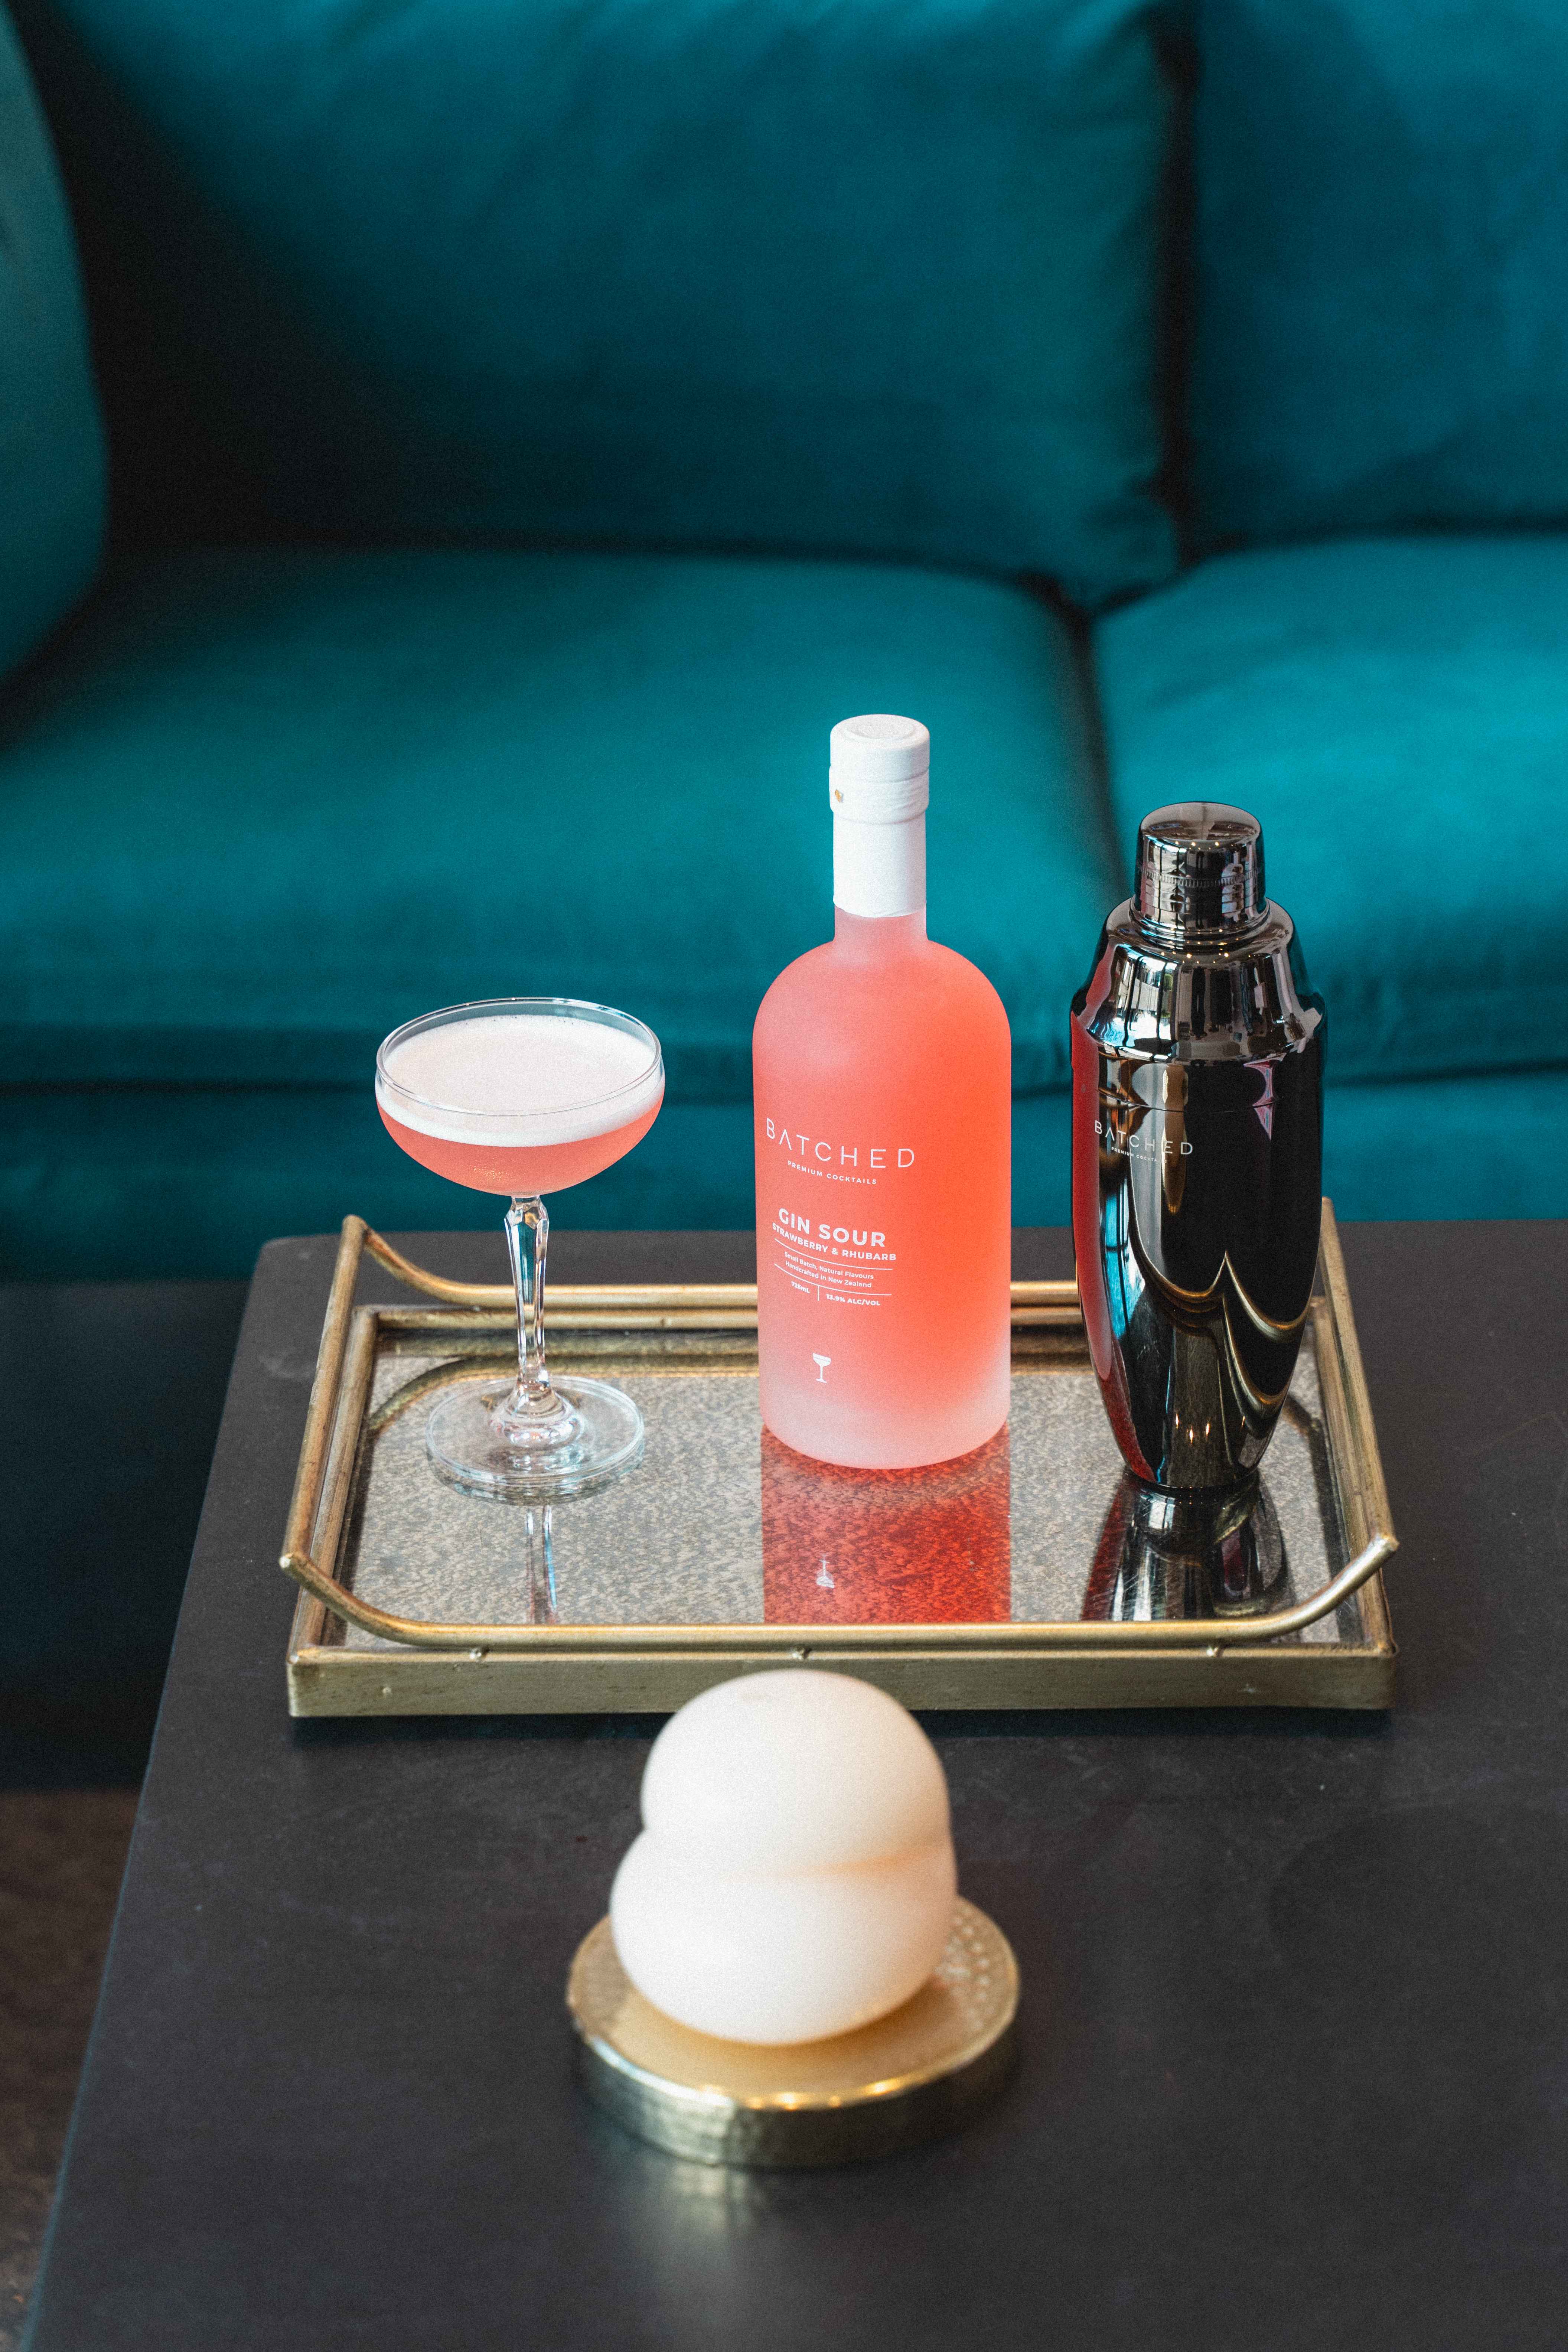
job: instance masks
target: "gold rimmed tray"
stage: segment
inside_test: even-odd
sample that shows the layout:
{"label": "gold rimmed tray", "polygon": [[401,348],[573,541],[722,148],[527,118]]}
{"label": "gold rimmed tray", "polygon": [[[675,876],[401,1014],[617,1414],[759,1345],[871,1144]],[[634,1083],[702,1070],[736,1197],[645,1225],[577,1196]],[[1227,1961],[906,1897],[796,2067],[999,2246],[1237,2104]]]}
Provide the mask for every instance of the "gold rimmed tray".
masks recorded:
{"label": "gold rimmed tray", "polygon": [[[552,1363],[615,1378],[637,1398],[648,1430],[643,1464],[612,1487],[545,1508],[474,1499],[437,1481],[424,1454],[424,1412],[437,1389],[508,1360],[516,1318],[509,1288],[449,1281],[412,1264],[353,1216],[344,1222],[280,1564],[302,1589],[287,1654],[289,1706],[295,1716],[668,1710],[734,1673],[797,1662],[853,1672],[923,1708],[1228,1706],[1387,1706],[1394,1656],[1380,1570],[1395,1548],[1337,1233],[1325,1202],[1318,1279],[1296,1380],[1264,1467],[1265,1507],[1247,1544],[1202,1563],[1143,1542],[1090,1369],[1072,1282],[1015,1284],[1013,1411],[1005,1432],[963,1462],[909,1474],[845,1472],[805,1462],[763,1431],[757,1402],[754,1289],[745,1285],[554,1287],[551,1297]],[[427,1303],[355,1307],[355,1285],[367,1255]]]}

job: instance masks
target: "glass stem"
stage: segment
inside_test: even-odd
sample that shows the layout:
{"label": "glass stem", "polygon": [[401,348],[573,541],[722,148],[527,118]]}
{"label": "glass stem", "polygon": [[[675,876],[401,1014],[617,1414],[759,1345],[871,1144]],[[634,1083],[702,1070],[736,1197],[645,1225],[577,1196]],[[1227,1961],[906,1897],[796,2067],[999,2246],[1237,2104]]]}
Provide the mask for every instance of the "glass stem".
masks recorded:
{"label": "glass stem", "polygon": [[545,1355],[543,1309],[549,1219],[542,1199],[536,1195],[513,1198],[505,1220],[505,1230],[514,1284],[518,1316],[518,1379],[512,1391],[495,1416],[509,1426],[545,1424],[568,1418],[570,1411],[551,1387]]}

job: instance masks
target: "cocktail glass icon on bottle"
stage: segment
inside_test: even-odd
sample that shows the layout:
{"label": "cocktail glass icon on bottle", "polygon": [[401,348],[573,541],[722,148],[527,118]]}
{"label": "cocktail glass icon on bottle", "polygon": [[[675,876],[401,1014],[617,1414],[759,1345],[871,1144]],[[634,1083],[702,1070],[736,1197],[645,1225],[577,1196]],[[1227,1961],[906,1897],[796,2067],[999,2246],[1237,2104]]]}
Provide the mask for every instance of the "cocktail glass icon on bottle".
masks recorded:
{"label": "cocktail glass icon on bottle", "polygon": [[813,1360],[817,1368],[817,1381],[826,1384],[826,1373],[832,1360],[831,1355],[817,1353],[813,1351]]}
{"label": "cocktail glass icon on bottle", "polygon": [[446,1390],[430,1415],[426,1440],[432,1465],[442,1479],[469,1493],[504,1500],[546,1502],[599,1486],[635,1466],[643,1453],[644,1427],[636,1404],[620,1389],[579,1376],[552,1379],[546,1363],[543,1308],[549,1221],[542,1195],[585,1181],[624,1157],[650,1128],[663,1100],[664,1076],[659,1041],[644,1024],[615,1009],[571,1000],[522,997],[473,1003],[427,1014],[395,1030],[378,1050],[375,1091],[380,1114],[396,1142],[417,1161],[458,1183],[510,1199],[504,1226],[518,1302],[518,1367],[515,1379],[464,1381]]}

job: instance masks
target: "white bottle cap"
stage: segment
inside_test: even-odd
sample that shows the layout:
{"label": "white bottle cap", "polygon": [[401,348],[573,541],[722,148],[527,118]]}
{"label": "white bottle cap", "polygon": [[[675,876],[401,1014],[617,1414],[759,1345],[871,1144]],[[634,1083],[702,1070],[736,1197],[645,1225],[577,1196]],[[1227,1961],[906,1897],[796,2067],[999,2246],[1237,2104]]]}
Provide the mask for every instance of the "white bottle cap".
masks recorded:
{"label": "white bottle cap", "polygon": [[836,814],[861,822],[896,822],[924,810],[929,801],[930,738],[928,730],[916,719],[875,713],[842,720],[832,729],[830,740],[830,802]]}
{"label": "white bottle cap", "polygon": [[837,906],[859,916],[883,917],[922,911],[926,903],[924,814],[929,803],[930,732],[920,721],[886,714],[869,714],[843,720],[833,728],[830,740],[829,798],[834,816],[834,896]]}

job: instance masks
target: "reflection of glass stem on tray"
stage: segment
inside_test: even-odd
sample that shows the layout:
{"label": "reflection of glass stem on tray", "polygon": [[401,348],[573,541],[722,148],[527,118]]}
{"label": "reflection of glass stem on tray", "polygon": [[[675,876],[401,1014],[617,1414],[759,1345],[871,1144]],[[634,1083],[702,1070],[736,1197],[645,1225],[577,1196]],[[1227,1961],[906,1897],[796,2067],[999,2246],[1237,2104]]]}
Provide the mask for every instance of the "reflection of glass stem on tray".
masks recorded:
{"label": "reflection of glass stem on tray", "polygon": [[527,1622],[535,1624],[553,1624],[558,1622],[552,1544],[552,1506],[527,1506],[524,1511],[524,1569],[527,1585]]}
{"label": "reflection of glass stem on tray", "polygon": [[648,1131],[662,1102],[664,1076],[658,1039],[641,1022],[610,1008],[570,1000],[513,997],[458,1006],[408,1023],[386,1038],[376,1057],[376,1100],[388,1131],[411,1157],[458,1184],[510,1198],[505,1230],[517,1303],[518,1370],[510,1381],[469,1381],[442,1399],[431,1412],[426,1440],[432,1465],[447,1483],[489,1498],[537,1502],[587,1491],[635,1466],[645,1443],[641,1415],[621,1390],[591,1379],[552,1381],[546,1360],[543,1311],[549,1220],[542,1194],[584,1181],[620,1160]]}

